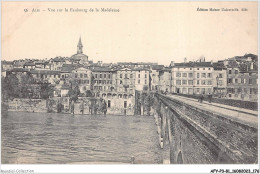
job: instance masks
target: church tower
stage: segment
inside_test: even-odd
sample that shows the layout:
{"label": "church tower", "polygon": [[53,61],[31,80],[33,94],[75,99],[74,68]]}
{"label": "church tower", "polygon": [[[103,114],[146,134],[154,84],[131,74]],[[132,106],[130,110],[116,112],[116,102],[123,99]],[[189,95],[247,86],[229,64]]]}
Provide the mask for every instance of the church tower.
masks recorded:
{"label": "church tower", "polygon": [[83,49],[82,41],[81,43],[81,38],[80,36],[79,41],[77,47],[77,54],[82,54],[83,52],[82,47]]}

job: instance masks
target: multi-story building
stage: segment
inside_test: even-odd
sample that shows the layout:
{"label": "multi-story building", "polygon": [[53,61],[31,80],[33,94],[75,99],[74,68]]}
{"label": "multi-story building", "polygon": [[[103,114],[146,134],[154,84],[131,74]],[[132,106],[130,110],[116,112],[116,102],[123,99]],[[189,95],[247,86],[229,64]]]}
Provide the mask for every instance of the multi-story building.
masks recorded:
{"label": "multi-story building", "polygon": [[161,88],[160,83],[159,75],[162,70],[163,70],[164,66],[162,65],[156,65],[152,67],[151,70],[150,77],[151,75],[151,91],[158,91],[156,92],[160,91]]}
{"label": "multi-story building", "polygon": [[61,71],[62,69],[63,64],[66,64],[66,62],[65,58],[61,57],[56,57],[52,59],[51,59],[49,63],[50,69],[51,70],[57,71]]}
{"label": "multi-story building", "polygon": [[93,77],[93,91],[96,97],[105,97],[115,91],[115,86],[113,83],[113,74],[115,74],[115,71],[110,68],[106,67],[95,67],[91,68],[91,69]]}
{"label": "multi-story building", "polygon": [[13,69],[13,61],[1,61],[2,71],[9,71]]}
{"label": "multi-story building", "polygon": [[258,70],[257,61],[253,61],[248,59],[248,57],[243,58],[239,57],[238,56],[239,60],[238,62],[236,57],[225,60],[224,62],[227,68],[227,98],[231,99],[242,100],[253,101],[257,101],[258,87]]}
{"label": "multi-story building", "polygon": [[212,82],[213,78],[212,74],[213,72],[213,66],[211,62],[190,62],[186,63],[177,63],[173,64],[172,71],[172,92],[176,93],[189,94],[212,94],[213,90],[213,86]]}
{"label": "multi-story building", "polygon": [[41,60],[39,61],[35,61],[35,69],[38,70],[50,70],[50,66],[48,61]]}
{"label": "multi-story building", "polygon": [[172,63],[172,92],[177,93],[190,94],[194,94],[195,80],[194,63],[192,62],[188,62],[190,63]]}
{"label": "multi-story building", "polygon": [[59,83],[60,79],[60,71],[43,70],[31,70],[30,72],[35,80],[36,83],[49,83],[53,85],[57,85]]}
{"label": "multi-story building", "polygon": [[72,70],[70,74],[70,81],[73,86],[78,86],[82,94],[86,94],[86,91],[92,89],[92,74],[91,70],[88,69],[83,67],[79,67]]}
{"label": "multi-story building", "polygon": [[220,98],[226,97],[227,89],[227,78],[226,69],[227,69],[224,65],[223,61],[219,61],[213,64],[212,82],[213,86],[213,94],[218,97],[222,97]]}
{"label": "multi-story building", "polygon": [[31,61],[24,63],[23,68],[26,69],[31,70],[35,69],[35,65],[34,61]]}
{"label": "multi-story building", "polygon": [[172,89],[171,85],[172,83],[172,79],[171,68],[165,67],[163,69],[159,71],[159,81],[160,91],[167,92],[172,92],[172,90],[170,89]]}
{"label": "multi-story building", "polygon": [[135,80],[135,90],[142,91],[149,91],[150,89],[150,74],[151,70],[150,69],[142,68],[136,68],[135,70],[134,68]]}
{"label": "multi-story building", "polygon": [[197,94],[212,94],[213,92],[213,77],[212,75],[213,71],[213,67],[212,62],[195,62],[194,67],[194,93]]}

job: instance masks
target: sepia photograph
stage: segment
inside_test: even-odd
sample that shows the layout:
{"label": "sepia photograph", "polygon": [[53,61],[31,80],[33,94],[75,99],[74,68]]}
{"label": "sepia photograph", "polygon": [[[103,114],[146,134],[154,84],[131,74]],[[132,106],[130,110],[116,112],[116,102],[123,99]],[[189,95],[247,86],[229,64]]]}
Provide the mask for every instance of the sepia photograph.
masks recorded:
{"label": "sepia photograph", "polygon": [[[6,167],[0,170],[4,173],[38,173],[32,168],[22,169],[11,169],[9,165],[65,165],[76,166],[149,164],[174,167],[180,163],[184,171],[186,165],[193,164],[201,165],[232,164],[240,165],[241,168],[217,168],[211,167],[206,173],[259,173],[258,160],[258,1],[249,1],[159,2],[58,2],[22,2],[1,1],[1,8],[1,164]],[[254,165],[252,169],[241,164]]]}

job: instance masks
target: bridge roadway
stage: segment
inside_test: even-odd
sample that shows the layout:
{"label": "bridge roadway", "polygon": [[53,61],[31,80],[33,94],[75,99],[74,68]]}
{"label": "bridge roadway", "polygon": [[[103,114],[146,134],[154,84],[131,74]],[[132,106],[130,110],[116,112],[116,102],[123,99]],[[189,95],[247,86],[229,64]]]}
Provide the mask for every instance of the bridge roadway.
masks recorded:
{"label": "bridge roadway", "polygon": [[208,101],[204,101],[201,103],[196,99],[189,98],[181,96],[175,95],[164,95],[165,98],[177,100],[189,105],[193,106],[200,109],[211,112],[220,114],[225,117],[237,122],[251,126],[255,128],[259,127],[258,126],[258,111],[255,111],[247,109],[236,107],[226,105],[217,103],[209,103]]}
{"label": "bridge roadway", "polygon": [[156,94],[154,105],[156,122],[158,126],[159,140],[166,152],[164,156],[165,160],[175,164],[217,164],[221,163],[228,164],[252,164],[257,162],[258,150],[257,146],[258,138],[258,111],[257,111],[215,103],[210,103],[204,100],[201,104],[198,100],[176,95],[168,95]]}

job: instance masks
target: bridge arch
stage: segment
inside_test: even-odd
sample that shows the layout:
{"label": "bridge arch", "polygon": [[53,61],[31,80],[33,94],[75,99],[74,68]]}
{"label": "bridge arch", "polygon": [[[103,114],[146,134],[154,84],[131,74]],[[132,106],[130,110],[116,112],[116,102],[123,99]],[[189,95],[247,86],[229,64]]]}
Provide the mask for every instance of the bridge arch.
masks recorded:
{"label": "bridge arch", "polygon": [[177,159],[177,164],[183,164],[183,160],[182,153],[181,150],[178,154]]}

